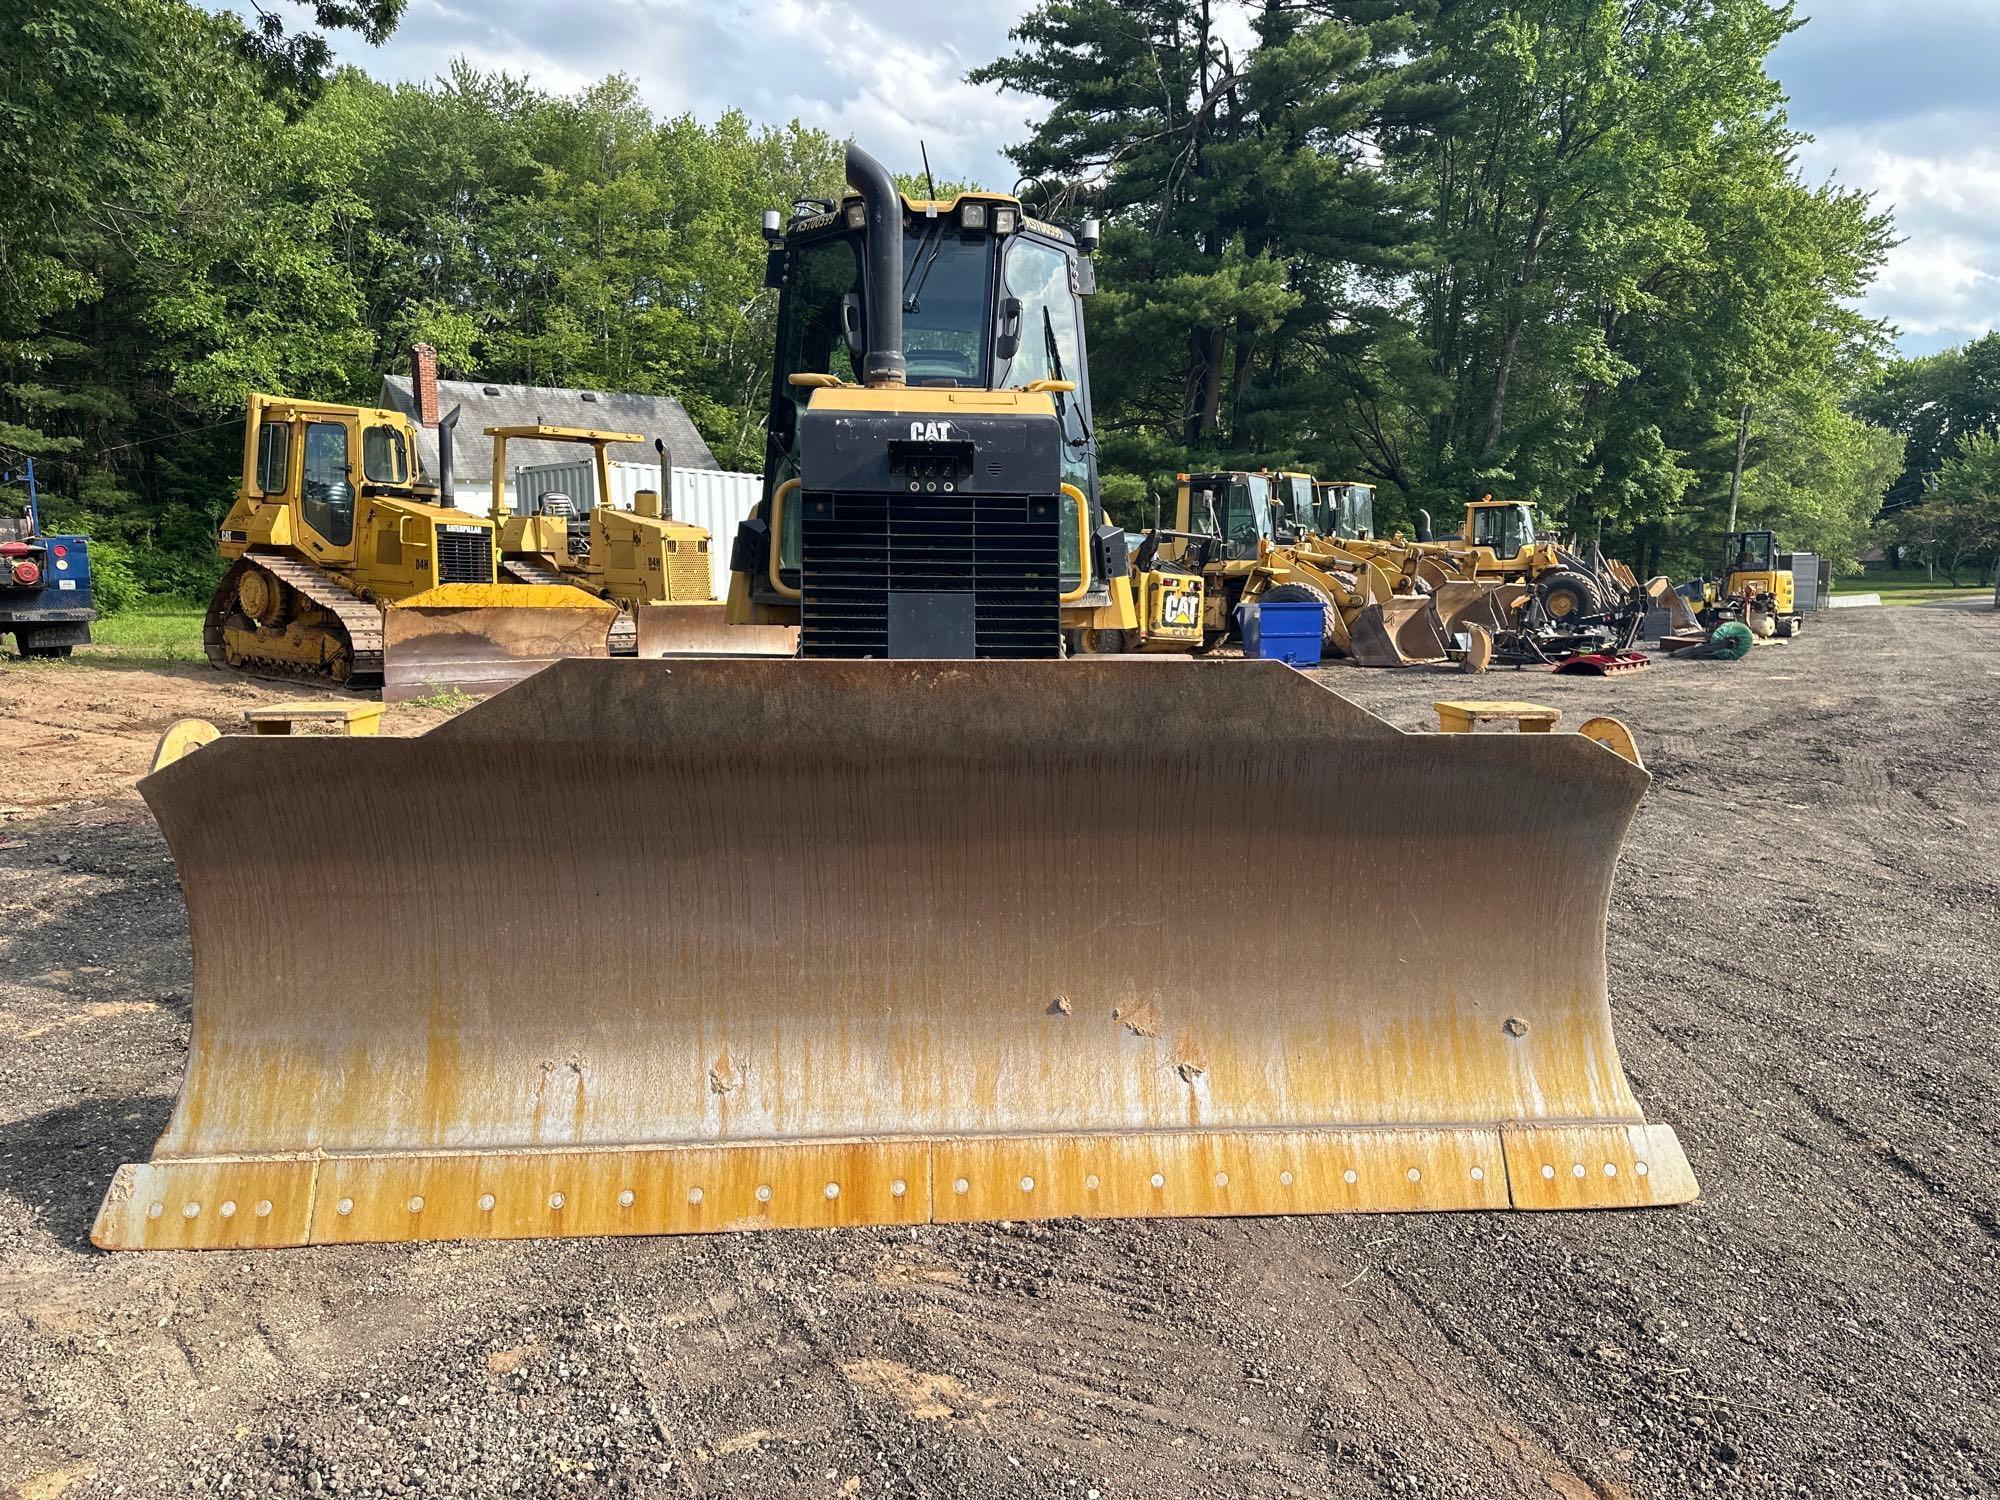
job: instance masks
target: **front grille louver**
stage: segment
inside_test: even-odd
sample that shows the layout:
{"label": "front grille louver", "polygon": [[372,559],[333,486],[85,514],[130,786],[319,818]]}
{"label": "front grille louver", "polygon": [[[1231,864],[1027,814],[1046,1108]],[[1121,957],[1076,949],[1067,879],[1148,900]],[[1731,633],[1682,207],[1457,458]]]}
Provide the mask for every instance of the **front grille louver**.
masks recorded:
{"label": "front grille louver", "polygon": [[1046,658],[1060,655],[1060,506],[1051,498],[1016,495],[871,493],[828,495],[803,495],[801,653],[809,657],[860,658],[889,656],[890,594],[925,591],[973,596],[975,652],[981,658]]}
{"label": "front grille louver", "polygon": [[492,581],[493,571],[491,533],[481,529],[469,531],[451,531],[440,528],[436,533],[437,583],[479,583]]}

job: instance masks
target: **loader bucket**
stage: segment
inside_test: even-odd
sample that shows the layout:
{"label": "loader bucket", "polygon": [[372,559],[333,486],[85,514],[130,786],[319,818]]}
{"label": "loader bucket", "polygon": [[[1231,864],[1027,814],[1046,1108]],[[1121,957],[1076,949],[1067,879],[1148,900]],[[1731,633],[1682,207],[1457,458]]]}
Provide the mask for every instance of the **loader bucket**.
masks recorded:
{"label": "loader bucket", "polygon": [[402,702],[444,691],[485,698],[562,658],[607,656],[609,635],[619,612],[616,605],[570,585],[446,584],[393,603],[384,610],[384,703]]}
{"label": "loader bucket", "polygon": [[1446,644],[1437,627],[1437,618],[1430,596],[1398,595],[1377,604],[1361,606],[1347,622],[1350,639],[1348,654],[1358,665],[1392,667],[1442,662],[1448,658]]}
{"label": "loader bucket", "polygon": [[[188,907],[197,978],[188,1072],[152,1160],[119,1168],[92,1233],[101,1247],[152,1248],[595,1235],[1040,1218],[1659,1205],[1698,1191],[1671,1127],[1647,1123],[1622,1074],[1606,999],[1605,922],[1617,851],[1650,777],[1584,736],[1406,734],[1277,662],[1167,659],[942,662],[564,660],[419,738],[223,738],[140,783],[175,855]],[[1339,897],[1299,908],[1288,871]]]}
{"label": "loader bucket", "polygon": [[727,625],[724,604],[709,602],[692,603],[643,604],[636,607],[637,655],[643,658],[697,655],[738,655],[791,656],[796,653],[799,631],[797,626],[775,626]]}
{"label": "loader bucket", "polygon": [[1666,627],[1662,635],[1682,636],[1705,633],[1687,600],[1664,575],[1649,580],[1646,586],[1649,608],[1667,613]]}
{"label": "loader bucket", "polygon": [[1443,636],[1448,639],[1475,624],[1493,633],[1508,628],[1510,621],[1504,618],[1497,606],[1496,591],[1493,585],[1467,581],[1448,581],[1438,585],[1432,599]]}

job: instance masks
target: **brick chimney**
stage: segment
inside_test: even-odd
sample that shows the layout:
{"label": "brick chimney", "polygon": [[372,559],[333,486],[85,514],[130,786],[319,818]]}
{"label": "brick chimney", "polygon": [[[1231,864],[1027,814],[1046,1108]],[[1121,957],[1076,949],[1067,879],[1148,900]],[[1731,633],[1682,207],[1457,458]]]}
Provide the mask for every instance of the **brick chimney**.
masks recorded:
{"label": "brick chimney", "polygon": [[437,386],[437,363],[434,347],[420,341],[412,347],[412,387],[417,421],[422,427],[434,429],[439,425],[440,407]]}

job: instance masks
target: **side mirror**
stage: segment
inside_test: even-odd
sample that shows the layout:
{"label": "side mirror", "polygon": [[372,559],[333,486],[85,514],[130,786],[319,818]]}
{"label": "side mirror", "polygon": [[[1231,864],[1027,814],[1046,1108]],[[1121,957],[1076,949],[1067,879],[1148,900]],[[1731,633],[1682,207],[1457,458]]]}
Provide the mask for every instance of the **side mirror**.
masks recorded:
{"label": "side mirror", "polygon": [[1011,361],[1018,353],[1023,312],[1021,300],[1011,296],[1003,299],[1000,312],[1000,325],[995,347],[996,357],[1003,361]]}
{"label": "side mirror", "polygon": [[843,335],[851,356],[858,362],[866,352],[865,336],[859,294],[850,292],[843,295],[840,302],[840,317]]}

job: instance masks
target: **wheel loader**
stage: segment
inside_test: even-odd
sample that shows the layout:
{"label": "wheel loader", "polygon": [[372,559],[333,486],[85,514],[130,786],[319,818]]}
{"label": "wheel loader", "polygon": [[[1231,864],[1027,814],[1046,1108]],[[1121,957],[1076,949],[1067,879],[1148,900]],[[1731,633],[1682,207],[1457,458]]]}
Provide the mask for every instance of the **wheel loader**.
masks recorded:
{"label": "wheel loader", "polygon": [[[764,502],[733,542],[732,611],[800,629],[799,659],[564,660],[416,738],[219,737],[141,782],[176,857],[197,970],[188,1074],[152,1159],[118,1169],[92,1233],[102,1247],[163,1248],[671,1233],[1017,1219],[1669,1205],[1698,1191],[1671,1127],[1647,1121],[1620,1068],[1607,995],[1604,924],[1621,837],[1650,779],[1638,763],[1581,734],[1409,734],[1276,661],[1066,655],[1065,629],[1130,629],[1131,565],[1101,520],[1082,317],[1091,248],[1000,194],[906,201],[880,163],[850,145],[847,195],[768,220],[779,332]],[[1353,957],[1337,969],[1298,961],[1296,870],[1341,896],[1315,908],[1315,942]]]}
{"label": "wheel loader", "polygon": [[[1455,544],[1446,545],[1462,565],[1469,563],[1471,578],[1532,586],[1551,620],[1559,624],[1572,615],[1601,615],[1607,603],[1607,584],[1586,561],[1567,550],[1557,540],[1537,532],[1534,507],[1526,501],[1499,501],[1488,495],[1467,504],[1463,525]],[[1617,590],[1628,591],[1636,584],[1628,573],[1617,579]]]}
{"label": "wheel loader", "polygon": [[1371,557],[1313,533],[1314,484],[1310,476],[1241,471],[1178,474],[1172,560],[1201,572],[1204,582],[1203,649],[1221,644],[1234,628],[1235,612],[1242,603],[1312,601],[1322,605],[1326,650],[1365,666],[1401,666],[1452,660],[1453,647],[1439,632],[1429,597],[1396,589],[1396,577]]}
{"label": "wheel loader", "polygon": [[[406,676],[422,682],[444,674],[460,689],[494,690],[561,655],[602,653],[607,614],[572,588],[497,587],[493,521],[455,507],[450,472],[451,413],[440,428],[440,474],[434,480],[420,472],[415,428],[404,413],[252,393],[247,402],[239,492],[220,529],[219,549],[228,566],[205,612],[204,647],[214,664],[265,676],[297,677],[358,686]],[[428,645],[435,634],[443,655],[434,661]]]}

